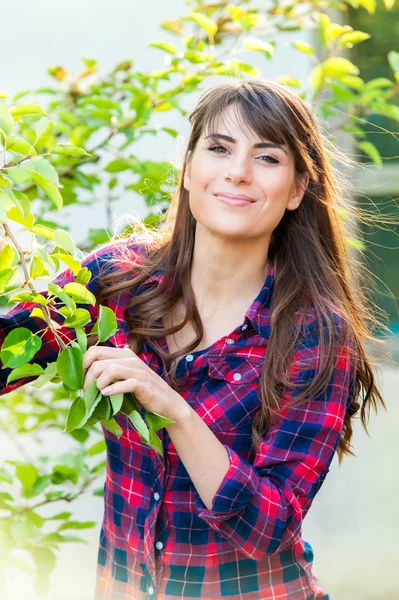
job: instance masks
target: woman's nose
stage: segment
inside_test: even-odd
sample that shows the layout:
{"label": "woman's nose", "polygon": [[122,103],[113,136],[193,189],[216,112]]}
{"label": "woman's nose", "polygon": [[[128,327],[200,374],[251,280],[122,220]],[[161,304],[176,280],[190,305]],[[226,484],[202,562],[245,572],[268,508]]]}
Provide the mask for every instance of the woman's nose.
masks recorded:
{"label": "woman's nose", "polygon": [[251,168],[251,163],[250,159],[236,156],[229,161],[225,175],[225,179],[230,179],[234,183],[241,181],[250,181],[252,178]]}

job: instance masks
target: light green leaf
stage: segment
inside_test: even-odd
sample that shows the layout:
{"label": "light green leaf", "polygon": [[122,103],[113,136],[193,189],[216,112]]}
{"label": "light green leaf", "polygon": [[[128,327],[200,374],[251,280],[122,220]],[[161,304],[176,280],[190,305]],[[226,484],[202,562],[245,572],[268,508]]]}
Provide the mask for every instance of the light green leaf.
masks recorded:
{"label": "light green leaf", "polygon": [[63,324],[64,326],[72,328],[76,328],[83,327],[88,324],[91,320],[91,316],[89,312],[85,309],[81,308],[77,308],[71,315],[66,318]]}
{"label": "light green leaf", "polygon": [[23,103],[10,107],[10,113],[14,116],[39,114],[44,115],[48,115],[45,111],[39,104],[33,103]]}
{"label": "light green leaf", "polygon": [[347,47],[351,48],[352,46],[368,39],[372,36],[364,32],[360,31],[352,31],[343,34],[339,40],[338,47],[343,48]]}
{"label": "light green leaf", "polygon": [[217,23],[208,17],[200,13],[196,12],[191,12],[188,18],[190,18],[198,24],[200,28],[201,28],[207,32],[209,36],[214,36],[218,30],[218,27]]}
{"label": "light green leaf", "polygon": [[73,257],[75,254],[75,245],[70,234],[66,231],[61,229],[55,229],[55,235],[53,240],[56,246],[60,246],[65,250]]}
{"label": "light green leaf", "polygon": [[176,422],[151,411],[147,411],[144,416],[145,421],[149,428],[156,431],[172,423]]}
{"label": "light green leaf", "polygon": [[112,418],[108,420],[101,420],[101,423],[105,429],[106,429],[112,433],[118,438],[121,436],[123,432],[122,429],[119,425],[115,420],[116,419]]}
{"label": "light green leaf", "polygon": [[62,349],[58,355],[56,363],[59,376],[60,376],[64,384],[69,388],[73,390],[77,390],[83,388],[83,356],[79,347],[73,346]]}
{"label": "light green leaf", "polygon": [[73,312],[76,308],[76,304],[61,287],[56,284],[52,282],[51,281],[48,285],[48,291],[53,295],[61,299],[67,307],[68,306]]}
{"label": "light green leaf", "polygon": [[86,409],[86,420],[91,417],[96,407],[102,399],[102,395],[101,391],[97,388],[97,379],[93,379],[89,384],[86,389],[84,393],[84,398]]}
{"label": "light green leaf", "polygon": [[14,120],[9,110],[0,102],[0,131],[6,136],[10,135],[13,129],[14,125]]}
{"label": "light green leaf", "polygon": [[23,486],[27,488],[32,487],[35,483],[39,475],[38,470],[33,465],[25,464],[16,465],[16,475],[17,479],[21,482]]}
{"label": "light green leaf", "polygon": [[170,43],[159,41],[154,41],[150,43],[149,42],[149,46],[159,49],[160,49],[170,54],[174,55],[178,52],[177,51],[174,45]]}
{"label": "light green leaf", "polygon": [[63,289],[69,295],[78,303],[87,303],[91,305],[95,305],[96,301],[95,296],[86,288],[78,283],[74,282],[70,282],[65,285]]}
{"label": "light green leaf", "polygon": [[97,523],[94,521],[79,522],[77,521],[68,521],[64,523],[58,528],[58,531],[62,531],[68,529],[86,529],[94,527]]}
{"label": "light green leaf", "polygon": [[60,144],[56,144],[51,148],[50,153],[53,154],[65,155],[74,156],[93,156],[82,148],[72,145],[64,144],[66,145]]}
{"label": "light green leaf", "polygon": [[85,332],[83,328],[76,328],[75,332],[76,334],[76,338],[83,355],[87,350],[87,337]]}
{"label": "light green leaf", "polygon": [[64,432],[69,432],[80,427],[84,422],[86,418],[86,407],[85,402],[83,397],[78,396],[73,402],[69,410],[65,427]]}
{"label": "light green leaf", "polygon": [[36,157],[37,153],[34,147],[21,137],[15,136],[10,135],[6,140],[6,149],[11,152],[17,152],[25,156],[31,155]]}
{"label": "light green leaf", "polygon": [[47,238],[45,239],[54,240],[55,234],[55,233],[52,229],[41,224],[35,224],[30,229],[31,232],[37,235]]}
{"label": "light green leaf", "polygon": [[20,379],[24,377],[28,377],[40,375],[44,373],[44,369],[38,364],[34,363],[35,364],[27,364],[12,370],[7,379],[7,384],[13,381]]}
{"label": "light green leaf", "polygon": [[371,142],[365,141],[361,141],[363,142],[357,142],[356,145],[359,148],[367,155],[369,156],[376,165],[376,166],[381,167],[382,165],[382,161],[381,156],[378,151],[376,147]]}
{"label": "light green leaf", "polygon": [[390,66],[394,72],[399,72],[399,52],[391,51],[388,54],[388,61]]}
{"label": "light green leaf", "polygon": [[34,335],[28,328],[20,327],[11,331],[6,337],[1,347],[0,358],[3,364],[3,368],[16,368],[21,366],[30,361],[33,357],[40,349],[42,345],[42,341],[38,335]]}
{"label": "light green leaf", "polygon": [[112,407],[112,411],[113,415],[116,415],[121,409],[123,402],[124,397],[124,393],[120,393],[118,394],[114,394],[109,396],[109,399]]}
{"label": "light green leaf", "polygon": [[148,442],[149,440],[149,431],[147,426],[145,422],[142,418],[140,414],[137,410],[134,410],[130,412],[128,416],[138,433]]}
{"label": "light green leaf", "polygon": [[88,449],[88,452],[89,456],[92,456],[105,452],[106,446],[106,444],[104,440],[100,440],[100,441],[96,443]]}
{"label": "light green leaf", "polygon": [[35,184],[41,188],[52,201],[56,207],[56,208],[61,209],[63,206],[63,199],[59,190],[58,187],[50,182],[42,176],[37,173],[32,173],[32,179]]}
{"label": "light green leaf", "polygon": [[243,43],[243,48],[247,50],[254,51],[260,51],[264,53],[269,59],[273,55],[274,51],[274,46],[267,42],[259,39],[253,38],[246,38]]}
{"label": "light green leaf", "polygon": [[94,326],[89,333],[98,334],[99,342],[103,342],[116,333],[118,327],[114,311],[107,307],[100,305],[99,310],[99,316]]}
{"label": "light green leaf", "polygon": [[42,117],[39,121],[36,127],[36,138],[33,146],[42,145],[47,142],[47,140],[51,134],[54,128],[54,123],[50,121],[47,117]]}
{"label": "light green leaf", "polygon": [[346,75],[359,75],[359,68],[348,60],[342,57],[327,58],[322,64],[322,68],[324,73],[326,77],[333,78],[340,77]]}
{"label": "light green leaf", "polygon": [[309,43],[301,41],[296,41],[292,43],[292,46],[296,49],[301,52],[309,55],[313,55],[314,53],[313,47]]}

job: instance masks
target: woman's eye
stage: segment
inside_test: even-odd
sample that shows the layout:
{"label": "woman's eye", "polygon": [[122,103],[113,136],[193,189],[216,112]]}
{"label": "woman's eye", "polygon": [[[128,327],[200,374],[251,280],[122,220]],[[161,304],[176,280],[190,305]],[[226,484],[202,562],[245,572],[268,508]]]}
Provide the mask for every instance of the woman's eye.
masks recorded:
{"label": "woman's eye", "polygon": [[[280,162],[276,159],[268,155],[263,155],[259,157],[262,161],[263,162],[269,162],[272,164],[277,164]],[[225,148],[222,146],[213,146],[208,148],[208,150],[216,153],[220,153],[219,150],[225,151]],[[264,159],[266,159],[266,160],[262,160]]]}

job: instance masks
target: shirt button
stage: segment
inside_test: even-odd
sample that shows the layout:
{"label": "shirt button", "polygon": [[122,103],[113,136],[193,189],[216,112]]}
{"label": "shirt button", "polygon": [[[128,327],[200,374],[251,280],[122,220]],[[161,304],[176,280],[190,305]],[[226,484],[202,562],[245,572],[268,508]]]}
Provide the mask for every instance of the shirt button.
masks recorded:
{"label": "shirt button", "polygon": [[243,325],[241,329],[243,331],[247,329],[248,325],[247,323]]}
{"label": "shirt button", "polygon": [[186,361],[189,362],[193,361],[194,358],[193,355],[190,354],[186,356]]}
{"label": "shirt button", "polygon": [[159,493],[155,492],[157,493],[154,493],[154,498],[157,502],[160,498],[160,497]]}
{"label": "shirt button", "polygon": [[234,344],[234,340],[230,338],[227,338],[226,341],[226,343],[230,345],[233,344]]}
{"label": "shirt button", "polygon": [[163,546],[163,543],[162,542],[158,542],[155,544],[157,549],[160,550],[162,550]]}
{"label": "shirt button", "polygon": [[237,381],[241,380],[241,376],[242,377],[240,373],[234,373],[233,378],[233,379]]}
{"label": "shirt button", "polygon": [[151,585],[148,589],[148,591],[150,595],[154,594],[154,589]]}

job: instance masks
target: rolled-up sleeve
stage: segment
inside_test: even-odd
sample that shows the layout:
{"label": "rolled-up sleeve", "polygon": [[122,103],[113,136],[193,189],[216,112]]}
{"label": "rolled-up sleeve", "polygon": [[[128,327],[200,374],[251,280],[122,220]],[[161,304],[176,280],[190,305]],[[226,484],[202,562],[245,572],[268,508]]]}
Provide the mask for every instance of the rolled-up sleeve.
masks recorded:
{"label": "rolled-up sleeve", "polygon": [[[303,520],[327,473],[340,439],[346,410],[353,396],[356,370],[354,346],[340,346],[337,351],[336,365],[325,393],[302,401],[300,405],[282,410],[277,421],[269,429],[257,446],[252,465],[226,444],[230,465],[213,499],[211,509],[207,509],[195,489],[195,499],[199,516],[237,549],[253,560],[261,560],[265,554],[271,555],[288,547],[301,530]],[[293,382],[308,383],[315,377],[320,351],[316,336],[312,335],[295,355],[291,371]],[[283,394],[283,406],[292,399],[291,395],[295,393],[290,386]]]}

